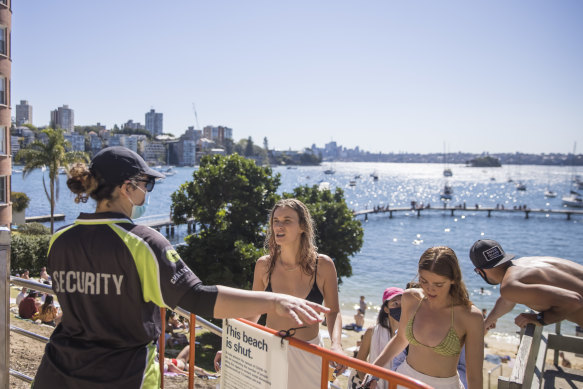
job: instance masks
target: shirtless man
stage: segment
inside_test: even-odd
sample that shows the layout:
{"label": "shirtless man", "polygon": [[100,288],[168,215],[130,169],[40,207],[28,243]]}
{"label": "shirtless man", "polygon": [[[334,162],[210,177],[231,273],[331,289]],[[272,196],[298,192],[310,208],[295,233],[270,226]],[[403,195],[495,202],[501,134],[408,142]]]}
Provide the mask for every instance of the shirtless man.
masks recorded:
{"label": "shirtless man", "polygon": [[542,256],[513,259],[514,255],[506,254],[498,242],[491,240],[480,240],[475,242],[470,251],[470,257],[475,267],[475,271],[488,283],[494,285],[500,284],[500,291],[501,295],[485,321],[485,331],[495,328],[497,319],[512,310],[517,303],[525,305],[539,313],[522,313],[515,318],[516,325],[523,327],[530,323],[537,325],[546,325],[567,320],[583,327],[583,265],[559,258]]}

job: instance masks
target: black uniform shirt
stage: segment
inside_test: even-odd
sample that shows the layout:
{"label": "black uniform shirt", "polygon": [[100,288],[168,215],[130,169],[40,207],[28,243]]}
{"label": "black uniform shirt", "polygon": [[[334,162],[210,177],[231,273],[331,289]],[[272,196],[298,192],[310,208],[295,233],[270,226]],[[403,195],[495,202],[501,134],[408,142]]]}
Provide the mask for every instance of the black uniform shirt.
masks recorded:
{"label": "black uniform shirt", "polygon": [[[48,261],[48,270],[52,278],[52,285],[63,310],[62,320],[52,335],[36,378],[34,387],[45,387],[39,382],[47,368],[52,372],[43,378],[53,381],[51,387],[63,379],[63,387],[100,387],[110,385],[132,387],[149,387],[146,370],[152,368],[155,352],[153,345],[161,332],[160,306],[174,308],[184,296],[201,284],[200,279],[188,268],[168,241],[158,232],[148,227],[135,224],[122,214],[112,213],[82,214],[73,224],[62,228],[53,235],[49,248]],[[216,297],[216,287],[208,300],[206,312],[212,311]]]}

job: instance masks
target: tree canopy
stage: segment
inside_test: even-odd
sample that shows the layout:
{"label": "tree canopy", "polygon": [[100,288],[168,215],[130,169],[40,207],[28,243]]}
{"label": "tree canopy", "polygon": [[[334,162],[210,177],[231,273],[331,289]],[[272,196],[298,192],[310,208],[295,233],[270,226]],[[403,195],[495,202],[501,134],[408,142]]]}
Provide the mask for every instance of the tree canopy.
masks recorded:
{"label": "tree canopy", "polygon": [[[269,212],[279,198],[276,192],[280,184],[280,174],[273,176],[270,168],[257,166],[253,161],[235,154],[227,156],[216,155],[203,157],[198,171],[193,172],[193,180],[185,183],[172,195],[173,220],[177,223],[183,223],[190,217],[198,223],[195,232],[186,238],[186,244],[178,247],[178,251],[184,260],[206,284],[221,284],[245,288],[251,287],[256,259],[265,253],[263,247]],[[291,193],[284,193],[283,197],[295,197],[304,202],[310,210],[315,223],[319,251],[330,256],[335,262],[339,278],[351,276],[350,256],[359,251],[363,242],[363,230],[360,222],[354,219],[344,199],[343,191],[339,188],[334,192],[319,190],[315,187],[298,187]]]}
{"label": "tree canopy", "polygon": [[60,167],[67,169],[72,164],[76,162],[85,162],[89,161],[88,155],[84,152],[79,152],[75,151],[67,152],[66,149],[70,147],[70,143],[64,139],[64,131],[60,129],[49,129],[42,130],[43,140],[36,140],[26,147],[20,150],[15,157],[15,161],[24,161],[23,174],[24,179],[32,170],[44,168],[48,169],[49,183],[49,188],[46,186],[44,174],[42,178],[45,194],[50,204],[51,234],[54,230],[54,211],[56,200],[58,196],[59,183],[58,176]]}
{"label": "tree canopy", "polygon": [[264,227],[268,212],[277,200],[276,190],[280,183],[279,175],[273,176],[270,168],[257,166],[252,160],[234,154],[227,156],[212,155],[203,157],[198,170],[193,172],[193,181],[184,183],[172,196],[173,221],[180,223],[191,217],[197,221],[197,229],[195,233],[186,238],[187,245],[179,248],[179,252],[185,261],[205,283],[217,283],[248,288],[251,286],[255,261],[261,255],[264,238]]}

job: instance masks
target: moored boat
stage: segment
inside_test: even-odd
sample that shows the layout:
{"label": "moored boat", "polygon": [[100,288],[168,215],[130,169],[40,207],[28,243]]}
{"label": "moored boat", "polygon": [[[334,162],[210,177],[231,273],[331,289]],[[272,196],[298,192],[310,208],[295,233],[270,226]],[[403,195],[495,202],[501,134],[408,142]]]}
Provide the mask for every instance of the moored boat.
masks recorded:
{"label": "moored boat", "polygon": [[553,191],[550,189],[546,189],[544,193],[544,196],[548,198],[553,198],[557,197],[557,193]]}
{"label": "moored boat", "polygon": [[564,206],[572,208],[583,208],[583,199],[580,193],[579,193],[575,191],[570,191],[570,193],[562,198],[562,202]]}
{"label": "moored boat", "polygon": [[443,200],[451,200],[453,197],[453,189],[450,185],[446,184],[445,184],[443,189],[440,195],[440,198]]}

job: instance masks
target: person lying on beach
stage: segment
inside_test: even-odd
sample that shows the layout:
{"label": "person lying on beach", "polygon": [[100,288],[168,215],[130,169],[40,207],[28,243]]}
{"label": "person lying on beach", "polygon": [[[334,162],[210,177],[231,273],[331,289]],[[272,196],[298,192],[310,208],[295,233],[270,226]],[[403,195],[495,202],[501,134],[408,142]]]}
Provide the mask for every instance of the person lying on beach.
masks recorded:
{"label": "person lying on beach", "polygon": [[[189,352],[190,346],[186,345],[175,358],[164,358],[165,372],[175,373],[182,375],[188,375],[189,367]],[[210,373],[199,367],[194,366],[194,371],[197,377],[201,378],[216,377],[219,375]]]}
{"label": "person lying on beach", "polygon": [[[484,330],[482,312],[470,302],[468,292],[462,278],[461,270],[456,256],[453,250],[447,247],[433,247],[426,250],[419,259],[418,270],[420,288],[406,289],[402,296],[400,325],[397,334],[391,339],[378,358],[374,361],[375,365],[384,366],[408,346],[409,350],[405,360],[396,371],[434,387],[443,388],[460,389],[464,388],[457,369],[460,354],[465,344],[466,352],[467,383],[469,389],[483,389]],[[375,378],[367,375],[362,387],[376,388]]]}
{"label": "person lying on beach", "polygon": [[569,260],[547,256],[525,257],[515,259],[514,255],[506,254],[498,242],[486,239],[476,241],[470,251],[470,259],[475,267],[475,271],[489,284],[496,285],[500,284],[500,296],[484,322],[485,331],[495,328],[497,320],[502,316],[511,311],[517,303],[525,305],[539,313],[522,313],[515,318],[515,324],[522,328],[530,323],[543,326],[567,320],[583,326],[583,266]]}

